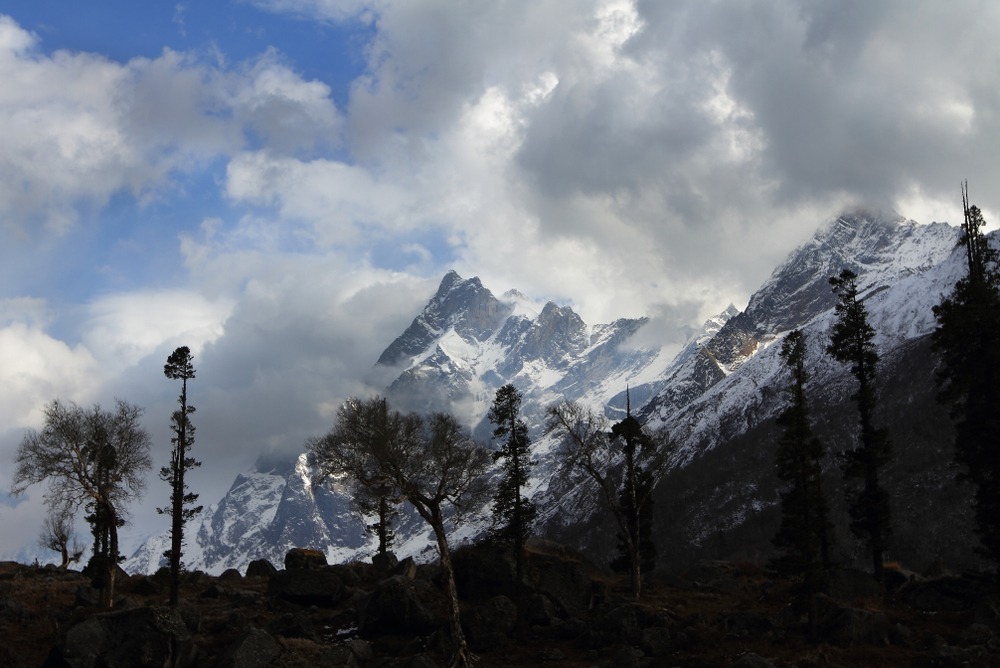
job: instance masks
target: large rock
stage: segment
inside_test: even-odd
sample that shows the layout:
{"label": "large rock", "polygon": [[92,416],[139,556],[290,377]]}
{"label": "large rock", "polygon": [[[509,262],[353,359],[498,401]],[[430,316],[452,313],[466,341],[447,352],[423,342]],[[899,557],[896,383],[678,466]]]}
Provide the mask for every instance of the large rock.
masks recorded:
{"label": "large rock", "polygon": [[299,605],[331,608],[342,602],[348,595],[347,590],[342,581],[335,573],[329,571],[307,570],[284,570],[276,573],[270,580],[268,584],[268,594]]}
{"label": "large rock", "polygon": [[872,599],[881,597],[881,591],[878,583],[871,574],[861,570],[852,568],[840,568],[832,571],[826,575],[825,592],[832,598],[847,602],[852,602],[864,599]]}
{"label": "large rock", "polygon": [[444,609],[445,597],[427,581],[410,579],[404,576],[397,575],[380,582],[371,593],[359,602],[359,630],[362,634],[384,632],[421,634],[435,630],[439,625],[437,617],[433,611]]}
{"label": "large rock", "polygon": [[508,636],[515,628],[517,621],[517,607],[511,599],[503,595],[499,595],[473,610],[471,614],[463,617],[464,626],[473,649],[480,651],[494,651],[505,644]]}
{"label": "large rock", "polygon": [[747,652],[738,658],[731,664],[730,668],[775,668],[775,664],[770,660],[762,657],[752,652]]}
{"label": "large rock", "polygon": [[286,553],[284,561],[285,570],[317,570],[325,568],[328,564],[324,553],[318,550],[302,548],[293,548]]}
{"label": "large rock", "polygon": [[883,612],[860,609],[841,605],[822,595],[819,600],[820,609],[818,623],[820,633],[823,638],[834,644],[842,646],[869,645],[888,645],[889,625],[887,617]]}
{"label": "large rock", "polygon": [[247,567],[246,573],[246,577],[272,577],[277,571],[276,567],[271,562],[266,559],[258,559],[250,562]]}
{"label": "large rock", "polygon": [[70,628],[61,649],[62,660],[73,668],[127,668],[172,666],[181,667],[192,665],[194,657],[194,647],[190,633],[177,610],[146,607],[110,613],[92,617]]}
{"label": "large rock", "polygon": [[376,572],[380,576],[384,576],[391,573],[398,563],[398,558],[392,551],[379,552],[372,556],[371,560]]}
{"label": "large rock", "polygon": [[452,556],[453,570],[457,589],[462,600],[475,601],[484,601],[499,595],[506,595],[515,591],[515,567],[514,560],[509,550],[497,546],[483,545],[473,545],[455,550]]}
{"label": "large rock", "polygon": [[644,607],[636,603],[626,603],[613,608],[602,615],[592,620],[588,635],[588,644],[594,648],[598,648],[619,645],[638,646],[642,643],[643,631],[646,627],[653,625],[657,620],[652,619]]}
{"label": "large rock", "polygon": [[899,590],[897,597],[907,605],[922,612],[961,612],[973,610],[987,595],[984,590],[983,584],[970,578],[954,577],[944,577],[908,583]]}
{"label": "large rock", "polygon": [[219,668],[265,668],[273,663],[282,653],[281,647],[273,637],[259,629],[251,628],[225,651],[219,662]]}
{"label": "large rock", "polygon": [[551,558],[536,558],[529,561],[528,570],[529,586],[548,597],[564,617],[579,616],[585,613],[604,597],[603,587],[593,578],[598,569],[582,559],[574,558],[567,559]]}

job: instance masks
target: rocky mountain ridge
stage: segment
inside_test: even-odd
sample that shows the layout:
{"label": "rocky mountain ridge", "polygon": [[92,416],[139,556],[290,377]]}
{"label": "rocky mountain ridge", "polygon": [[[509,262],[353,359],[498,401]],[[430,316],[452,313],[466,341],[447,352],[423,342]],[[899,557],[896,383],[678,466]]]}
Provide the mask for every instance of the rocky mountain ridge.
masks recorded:
{"label": "rocky mountain ridge", "polygon": [[[629,344],[646,319],[626,319],[590,327],[570,308],[549,302],[539,308],[514,290],[498,298],[476,278],[464,279],[449,271],[425,308],[379,358],[378,365],[399,371],[385,392],[395,407],[419,410],[446,409],[464,417],[485,442],[490,430],[483,419],[497,387],[510,381],[524,393],[525,418],[532,427],[537,468],[530,488],[546,509],[541,530],[596,555],[607,549],[611,535],[575,478],[560,475],[553,442],[540,431],[545,406],[567,398],[603,408],[611,419],[620,419],[628,384],[633,407],[647,424],[666,426],[677,446],[658,503],[672,508],[657,519],[669,541],[692,544],[691,557],[728,555],[714,544],[736,535],[758,519],[772,517],[775,494],[768,440],[773,438],[773,418],[782,406],[783,373],[774,343],[792,328],[805,329],[818,402],[827,408],[816,415],[843,448],[850,437],[849,377],[824,351],[835,301],[827,280],[847,266],[858,274],[889,376],[903,376],[927,361],[926,339],[934,324],[931,309],[962,274],[961,258],[955,251],[958,229],[945,224],[920,225],[891,213],[854,211],[831,221],[789,256],[752,297],[743,313],[731,306],[710,321],[671,360],[665,351]],[[348,496],[310,483],[308,458],[300,457],[294,466],[256,471],[238,478],[227,497],[208,510],[186,554],[192,566],[214,573],[264,555],[272,558],[294,544],[324,548],[331,559],[365,555],[372,549]],[[399,534],[408,551],[418,554],[429,546],[425,534],[415,522]],[[158,563],[152,541],[128,563],[131,569],[151,571]],[[699,473],[705,480],[685,480],[724,455],[732,479]],[[924,378],[918,398],[909,399],[923,411],[932,389]],[[460,528],[457,538],[475,536],[477,523]],[[835,465],[829,464],[830,487],[837,487]],[[254,526],[241,524],[240,516],[258,518]],[[755,540],[753,548],[766,551],[765,540]],[[932,434],[947,428],[936,422]]]}

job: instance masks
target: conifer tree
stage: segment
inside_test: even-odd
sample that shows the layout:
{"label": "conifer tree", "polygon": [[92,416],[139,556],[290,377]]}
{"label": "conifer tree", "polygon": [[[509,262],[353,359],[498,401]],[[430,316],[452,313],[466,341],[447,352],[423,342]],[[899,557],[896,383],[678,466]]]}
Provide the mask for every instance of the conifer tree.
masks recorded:
{"label": "conifer tree", "polygon": [[398,501],[391,497],[391,486],[387,483],[380,484],[374,483],[370,490],[361,489],[356,497],[356,502],[359,509],[364,515],[377,515],[376,521],[366,526],[367,530],[377,536],[378,540],[377,554],[384,555],[389,552],[395,540],[395,533],[392,527],[393,522],[398,515]]}
{"label": "conifer tree", "polygon": [[[641,547],[644,534],[643,506],[651,515],[652,505],[648,505],[657,477],[666,468],[669,451],[668,437],[663,429],[649,434],[628,411],[626,419],[610,428],[604,416],[574,402],[568,401],[549,407],[547,431],[562,438],[559,454],[565,471],[580,471],[596,486],[601,498],[617,523],[620,546],[627,550],[632,597],[640,598],[642,565]],[[637,482],[647,476],[649,482]],[[624,443],[619,451],[619,439]]]}
{"label": "conifer tree", "polygon": [[962,184],[964,219],[959,243],[965,250],[967,272],[956,284],[952,293],[933,309],[938,325],[932,336],[933,346],[941,361],[937,377],[940,391],[939,400],[948,405],[956,429],[955,456],[962,469],[961,476],[975,485],[975,513],[983,554],[1000,564],[1000,274],[997,249],[991,247],[983,231],[985,221],[978,207],[969,204],[967,184]]}
{"label": "conifer tree", "polygon": [[501,477],[496,489],[493,502],[493,524],[491,538],[512,545],[515,554],[516,578],[519,587],[523,584],[525,568],[525,545],[537,514],[537,505],[523,495],[522,491],[527,485],[532,464],[530,453],[530,441],[527,425],[519,416],[523,395],[510,383],[498,389],[488,415],[489,421],[496,426],[493,433],[494,438],[502,440],[500,447],[493,454],[494,462],[501,462]]}
{"label": "conifer tree", "polygon": [[794,574],[802,578],[801,593],[807,604],[810,636],[815,637],[817,618],[817,597],[821,589],[823,571],[829,567],[829,538],[831,526],[828,516],[828,506],[822,489],[821,474],[825,449],[820,440],[813,435],[805,389],[809,375],[805,368],[805,339],[801,331],[795,329],[783,339],[780,354],[791,374],[791,380],[788,390],[790,405],[778,416],[777,424],[784,429],[778,444],[776,462],[777,477],[788,486],[781,493],[781,524],[773,542],[782,554],[771,563],[779,572]]}
{"label": "conifer tree", "polygon": [[619,572],[628,572],[634,587],[641,574],[653,570],[656,562],[656,550],[652,535],[653,499],[654,476],[648,461],[644,467],[638,459],[653,447],[652,439],[631,414],[628,389],[626,395],[626,418],[612,426],[611,433],[614,441],[621,441],[624,470],[618,501],[627,525],[617,534],[619,554],[609,563],[612,569]]}
{"label": "conifer tree", "polygon": [[164,374],[169,379],[182,381],[182,388],[178,400],[180,408],[173,413],[171,419],[173,435],[171,440],[174,446],[169,466],[160,468],[160,478],[171,485],[170,505],[156,510],[161,514],[168,514],[171,518],[171,546],[163,555],[169,559],[170,579],[170,606],[178,605],[182,547],[184,542],[184,524],[202,510],[202,506],[194,506],[199,495],[189,492],[185,477],[185,472],[202,464],[188,454],[193,443],[195,429],[189,417],[196,409],[187,402],[187,381],[195,378],[192,354],[187,346],[177,347],[169,357],[164,367]]}
{"label": "conifer tree", "polygon": [[859,441],[857,447],[844,452],[844,475],[846,479],[860,481],[860,489],[851,490],[849,505],[852,532],[867,543],[870,553],[874,577],[880,585],[884,585],[884,560],[892,530],[889,496],[880,480],[882,471],[891,458],[891,442],[886,430],[875,426],[874,415],[877,406],[876,383],[879,358],[874,342],[875,331],[868,321],[867,309],[859,294],[856,274],[845,268],[838,277],[831,277],[830,283],[839,300],[835,307],[838,319],[833,328],[828,353],[840,362],[849,363],[858,385],[853,397],[859,413]]}

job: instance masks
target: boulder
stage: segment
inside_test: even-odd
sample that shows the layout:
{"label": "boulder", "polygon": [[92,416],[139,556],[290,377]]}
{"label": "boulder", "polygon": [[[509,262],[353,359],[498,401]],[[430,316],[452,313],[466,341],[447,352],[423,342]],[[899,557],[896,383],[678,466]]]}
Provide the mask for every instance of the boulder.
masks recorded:
{"label": "boulder", "polygon": [[132,577],[129,583],[129,589],[133,594],[141,596],[151,596],[160,594],[163,590],[162,584],[160,580],[151,576],[145,575],[141,575]]}
{"label": "boulder", "polygon": [[849,568],[835,569],[826,575],[824,593],[835,599],[847,602],[853,602],[863,599],[880,598],[882,594],[878,584],[871,574],[858,569]]}
{"label": "boulder", "polygon": [[268,584],[268,594],[299,605],[333,608],[347,598],[348,594],[346,588],[340,578],[334,572],[315,570],[285,570],[277,573],[271,578]]}
{"label": "boulder", "polygon": [[507,638],[514,629],[517,622],[517,607],[511,599],[503,595],[499,595],[473,610],[471,614],[463,617],[463,622],[471,644],[476,651],[492,651],[506,644]]}
{"label": "boulder", "polygon": [[372,558],[372,562],[377,574],[381,577],[389,575],[395,568],[398,563],[398,557],[392,552],[385,552],[383,553],[376,553]]}
{"label": "boulder", "polygon": [[525,603],[524,618],[525,623],[531,626],[549,626],[559,620],[559,616],[555,606],[549,598],[542,594],[538,593],[533,593],[528,595]]}
{"label": "boulder", "polygon": [[671,653],[674,649],[673,641],[670,630],[665,627],[650,627],[642,630],[640,647],[646,655],[653,657],[664,657]]}
{"label": "boulder", "polygon": [[286,553],[284,560],[285,570],[317,570],[325,568],[328,565],[325,553],[319,550],[302,548],[293,548]]}
{"label": "boulder", "polygon": [[529,559],[528,568],[529,584],[533,589],[549,598],[563,617],[580,616],[592,608],[595,603],[604,599],[603,587],[593,577],[598,571],[593,565],[581,558],[544,557]]}
{"label": "boulder", "polygon": [[307,638],[313,640],[318,640],[313,624],[312,615],[307,611],[298,611],[294,613],[286,613],[277,618],[270,621],[266,628],[267,632],[275,636],[287,638]]}
{"label": "boulder", "polygon": [[640,668],[642,656],[642,652],[628,645],[619,645],[612,650],[610,659],[601,663],[602,668]]}
{"label": "boulder", "polygon": [[821,636],[833,644],[844,646],[867,645],[888,645],[889,623],[885,613],[844,606],[822,595],[819,601],[819,610],[818,626]]}
{"label": "boulder", "polygon": [[445,604],[444,596],[427,581],[410,579],[404,576],[397,575],[389,578],[378,584],[370,594],[359,601],[359,630],[362,634],[383,632],[423,634],[435,630],[439,625],[432,609],[443,609]]}
{"label": "boulder", "polygon": [[192,665],[195,651],[191,635],[178,611],[167,608],[143,607],[105,614],[90,618],[70,628],[60,651],[62,660],[73,668],[133,668],[143,666],[175,666],[182,667]]}
{"label": "boulder", "polygon": [[235,568],[229,568],[222,572],[218,577],[219,582],[229,582],[229,583],[241,581],[243,578],[242,574]]}
{"label": "boulder", "polygon": [[246,573],[246,577],[272,577],[277,571],[276,567],[271,562],[266,559],[258,559],[250,562],[247,567]]}
{"label": "boulder", "polygon": [[897,598],[910,607],[923,612],[960,612],[971,611],[986,596],[981,584],[969,578],[955,577],[943,577],[908,583],[899,589]]}
{"label": "boulder", "polygon": [[775,663],[752,652],[747,652],[730,664],[732,668],[775,668]]}
{"label": "boulder", "polygon": [[219,668],[264,668],[272,664],[282,653],[281,647],[273,637],[259,629],[251,628],[224,651],[218,663]]}
{"label": "boulder", "polygon": [[393,575],[398,575],[413,579],[417,577],[417,565],[412,557],[407,557],[400,561],[393,570]]}
{"label": "boulder", "polygon": [[496,546],[474,545],[455,550],[452,557],[454,575],[457,589],[462,600],[477,601],[485,601],[495,596],[509,594],[515,590],[515,563],[508,550]]}
{"label": "boulder", "polygon": [[642,641],[643,630],[652,623],[647,612],[641,605],[634,603],[625,603],[610,610],[592,621],[588,635],[588,645],[593,648],[598,648],[621,644],[632,646],[639,646]]}

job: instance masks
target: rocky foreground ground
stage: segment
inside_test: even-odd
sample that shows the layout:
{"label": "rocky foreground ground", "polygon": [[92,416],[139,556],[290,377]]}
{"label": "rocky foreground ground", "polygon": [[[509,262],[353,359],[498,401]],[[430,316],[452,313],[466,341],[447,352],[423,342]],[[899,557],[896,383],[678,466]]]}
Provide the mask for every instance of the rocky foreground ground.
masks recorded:
{"label": "rocky foreground ground", "polygon": [[[496,548],[465,548],[455,555],[464,626],[480,667],[545,666],[549,668],[659,666],[766,668],[792,666],[1000,666],[1000,592],[994,579],[975,574],[922,576],[896,573],[890,597],[883,599],[865,574],[847,570],[834,574],[820,606],[820,641],[808,641],[803,617],[790,604],[793,583],[751,566],[719,562],[703,563],[682,576],[652,575],[640,602],[629,599],[625,582],[608,576],[582,558],[554,544],[535,541],[529,555],[530,592],[523,596],[524,622],[519,625],[513,595],[513,564],[509,557]],[[292,560],[281,571],[266,562],[254,562],[245,575],[232,570],[216,578],[199,573],[185,573],[179,607],[170,609],[165,575],[123,577],[113,610],[98,607],[98,593],[82,573],[8,563],[0,563],[0,666],[99,666],[106,668],[145,666],[429,668],[446,664],[444,609],[439,567],[409,561],[325,566]]]}

